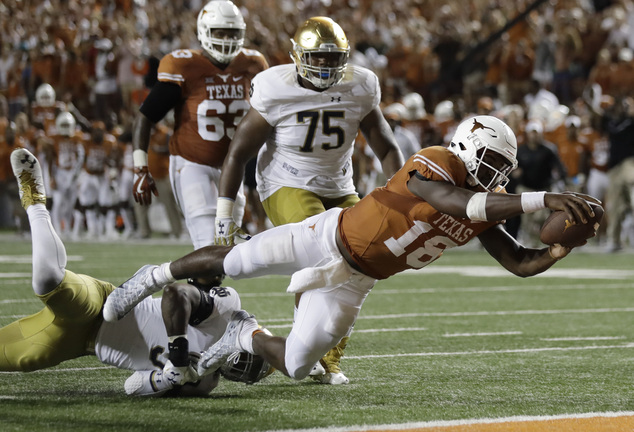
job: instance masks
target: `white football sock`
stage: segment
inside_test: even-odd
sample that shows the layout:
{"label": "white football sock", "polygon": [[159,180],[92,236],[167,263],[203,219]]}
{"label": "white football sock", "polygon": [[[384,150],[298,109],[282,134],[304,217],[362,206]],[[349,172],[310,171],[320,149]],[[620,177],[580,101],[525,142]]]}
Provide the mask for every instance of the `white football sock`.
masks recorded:
{"label": "white football sock", "polygon": [[33,289],[37,295],[45,294],[57,287],[64,277],[67,260],[66,250],[63,243],[53,228],[50,215],[44,204],[35,204],[27,207],[27,213],[31,227],[32,243],[32,272],[33,270],[32,283]]}
{"label": "white football sock", "polygon": [[241,349],[252,354],[255,354],[253,350],[253,333],[259,329],[258,323],[254,320],[250,319],[245,321],[243,325],[242,330],[239,336],[239,342]]}

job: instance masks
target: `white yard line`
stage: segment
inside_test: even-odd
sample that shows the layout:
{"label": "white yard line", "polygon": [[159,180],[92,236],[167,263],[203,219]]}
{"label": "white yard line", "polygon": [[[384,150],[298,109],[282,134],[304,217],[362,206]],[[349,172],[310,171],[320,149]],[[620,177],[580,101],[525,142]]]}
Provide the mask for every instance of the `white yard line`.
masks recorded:
{"label": "white yard line", "polygon": [[491,332],[469,333],[463,333],[445,334],[442,336],[447,338],[458,337],[468,337],[491,336],[496,336],[515,335],[519,335],[524,334],[520,331],[509,331],[507,332]]}
{"label": "white yard line", "polygon": [[418,327],[415,327],[411,328],[392,328],[370,329],[366,329],[354,330],[355,334],[358,333],[370,333],[393,332],[416,331],[426,331],[427,329],[428,328]]}
{"label": "white yard line", "polygon": [[[395,319],[425,317],[447,317],[470,316],[496,316],[519,315],[542,315],[565,314],[582,314],[605,313],[627,313],[634,312],[634,308],[600,308],[596,309],[568,309],[546,310],[528,310],[506,311],[485,311],[463,312],[428,312],[397,314],[375,315],[363,315],[358,317],[356,321],[365,320],[388,319]],[[260,323],[270,323],[274,322],[287,323],[292,323],[292,318],[272,318],[268,319],[260,319]],[[290,327],[292,324],[271,325],[267,324],[267,328],[281,328]]]}
{"label": "white yard line", "polygon": [[389,354],[378,354],[358,356],[345,356],[346,360],[353,359],[366,359],[387,358],[410,357],[462,356],[475,355],[502,354],[514,354],[529,353],[552,352],[578,351],[589,350],[614,349],[629,349],[634,348],[634,343],[621,344],[623,345],[589,346],[567,347],[549,347],[527,348],[503,350],[489,350],[469,351],[447,352],[429,352],[411,353]]}
{"label": "white yard line", "polygon": [[626,339],[626,336],[596,336],[594,337],[570,337],[548,338],[542,338],[539,340],[546,341],[588,341],[609,340],[613,340]]}

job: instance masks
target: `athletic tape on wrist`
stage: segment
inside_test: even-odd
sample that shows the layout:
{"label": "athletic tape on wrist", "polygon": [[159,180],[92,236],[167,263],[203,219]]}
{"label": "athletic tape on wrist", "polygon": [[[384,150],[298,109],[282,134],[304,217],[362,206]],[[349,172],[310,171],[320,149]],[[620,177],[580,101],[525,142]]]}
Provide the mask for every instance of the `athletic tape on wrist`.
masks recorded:
{"label": "athletic tape on wrist", "polygon": [[521,203],[522,209],[524,213],[529,213],[537,211],[546,208],[545,201],[545,196],[546,192],[527,192],[521,193]]}
{"label": "athletic tape on wrist", "polygon": [[486,210],[486,201],[488,193],[484,192],[480,192],[474,194],[469,200],[466,207],[466,213],[469,219],[476,221],[487,221]]}
{"label": "athletic tape on wrist", "polygon": [[146,151],[139,149],[133,151],[133,162],[135,167],[140,167],[147,166],[148,164],[148,155]]}
{"label": "athletic tape on wrist", "polygon": [[176,280],[173,276],[170,269],[171,262],[167,262],[160,265],[160,269],[162,272],[165,279],[165,282],[168,283],[175,282]]}
{"label": "athletic tape on wrist", "polygon": [[216,218],[219,219],[233,218],[234,201],[229,198],[223,197],[219,197],[217,201],[217,207]]}

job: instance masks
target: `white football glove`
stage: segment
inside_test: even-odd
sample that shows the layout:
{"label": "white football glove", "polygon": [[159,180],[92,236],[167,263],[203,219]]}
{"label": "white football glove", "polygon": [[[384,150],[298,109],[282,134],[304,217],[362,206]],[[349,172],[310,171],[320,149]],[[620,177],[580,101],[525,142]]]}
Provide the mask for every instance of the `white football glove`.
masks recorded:
{"label": "white football glove", "polygon": [[199,377],[191,362],[188,366],[178,367],[174,366],[172,362],[168,360],[163,369],[163,378],[173,386],[178,386],[183,385],[189,382],[197,381]]}
{"label": "white football glove", "polygon": [[250,236],[233,220],[233,213],[234,201],[224,197],[219,197],[217,203],[217,211],[215,223],[215,244],[228,246],[236,244],[235,237],[245,240],[250,239]]}
{"label": "white football glove", "polygon": [[236,236],[241,239],[246,240],[250,239],[250,237],[243,229],[238,226],[232,218],[216,218],[215,225],[215,245],[225,245],[227,246],[234,245]]}

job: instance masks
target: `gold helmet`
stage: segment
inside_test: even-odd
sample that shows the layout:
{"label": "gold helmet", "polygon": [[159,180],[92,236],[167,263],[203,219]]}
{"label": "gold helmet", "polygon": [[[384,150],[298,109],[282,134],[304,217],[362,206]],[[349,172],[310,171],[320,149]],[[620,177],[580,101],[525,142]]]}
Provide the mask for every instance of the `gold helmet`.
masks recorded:
{"label": "gold helmet", "polygon": [[291,41],[293,45],[290,55],[297,68],[299,75],[307,80],[320,89],[326,89],[338,83],[343,77],[349,56],[350,50],[348,39],[340,26],[329,17],[313,17],[304,22],[297,31]]}

